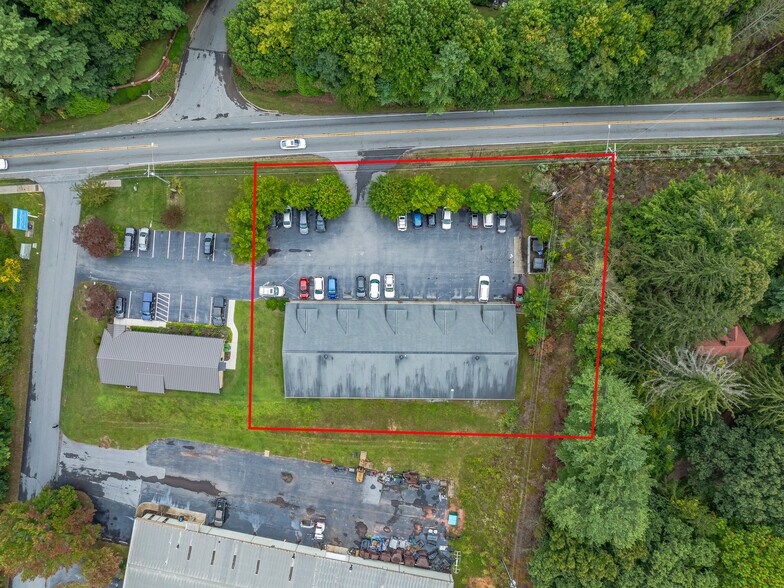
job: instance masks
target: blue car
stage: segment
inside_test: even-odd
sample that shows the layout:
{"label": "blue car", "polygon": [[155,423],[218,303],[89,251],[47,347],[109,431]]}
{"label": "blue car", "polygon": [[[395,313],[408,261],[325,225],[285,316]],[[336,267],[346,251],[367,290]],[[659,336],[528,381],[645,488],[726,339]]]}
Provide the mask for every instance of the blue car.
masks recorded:
{"label": "blue car", "polygon": [[421,229],[423,226],[423,216],[421,212],[417,211],[415,211],[412,216],[413,216],[413,225],[414,229]]}
{"label": "blue car", "polygon": [[151,292],[144,292],[142,299],[142,319],[148,321],[153,320],[154,314],[155,294]]}
{"label": "blue car", "polygon": [[337,290],[336,279],[330,275],[328,278],[327,294],[329,299],[335,299],[337,295]]}

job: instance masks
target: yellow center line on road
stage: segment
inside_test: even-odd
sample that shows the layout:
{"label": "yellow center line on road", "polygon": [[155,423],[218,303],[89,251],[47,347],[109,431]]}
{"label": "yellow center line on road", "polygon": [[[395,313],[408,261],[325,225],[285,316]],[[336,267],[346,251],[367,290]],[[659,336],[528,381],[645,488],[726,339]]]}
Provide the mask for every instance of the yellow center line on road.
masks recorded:
{"label": "yellow center line on road", "polygon": [[107,147],[101,148],[52,151],[28,153],[3,155],[5,159],[40,157],[92,153],[135,150],[142,149],[149,149],[157,147],[157,144],[151,143],[152,144],[125,146]]}
{"label": "yellow center line on road", "polygon": [[[565,127],[594,126],[605,126],[669,124],[709,123],[728,122],[744,122],[774,120],[782,120],[781,116],[759,116],[755,117],[698,118],[676,119],[607,120],[603,121],[535,123],[500,125],[486,125],[451,127],[435,127],[394,130],[390,129],[369,131],[363,131],[302,135],[303,138],[348,137],[357,136],[388,135],[422,133],[469,132],[495,130]],[[288,138],[293,135],[286,135],[282,136],[254,137],[252,141],[280,140]]]}

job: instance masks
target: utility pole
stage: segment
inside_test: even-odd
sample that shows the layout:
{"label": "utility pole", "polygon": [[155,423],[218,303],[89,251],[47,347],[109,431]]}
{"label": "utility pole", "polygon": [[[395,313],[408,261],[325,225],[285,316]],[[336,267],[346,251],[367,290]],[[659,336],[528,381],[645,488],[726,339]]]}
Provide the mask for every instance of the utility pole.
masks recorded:
{"label": "utility pole", "polygon": [[606,153],[610,152],[609,147],[610,136],[611,128],[611,124],[608,124],[608,132],[606,144]]}
{"label": "utility pole", "polygon": [[502,558],[501,562],[506,572],[509,579],[509,588],[517,588],[517,586],[516,582],[512,577],[503,559]]}
{"label": "utility pole", "polygon": [[[151,153],[151,161],[149,165],[148,163],[147,170],[145,176],[148,177],[152,177],[156,178],[160,180],[169,186],[171,186],[171,183],[155,173],[154,160],[154,150]],[[150,147],[154,148],[154,142]]]}

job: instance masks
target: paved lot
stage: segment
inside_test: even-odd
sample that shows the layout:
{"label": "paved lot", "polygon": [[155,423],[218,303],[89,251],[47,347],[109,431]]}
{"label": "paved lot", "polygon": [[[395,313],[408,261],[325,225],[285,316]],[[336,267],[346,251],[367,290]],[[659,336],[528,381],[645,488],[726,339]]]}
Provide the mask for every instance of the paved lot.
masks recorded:
{"label": "paved lot", "polygon": [[[487,274],[491,280],[491,296],[497,300],[509,300],[513,282],[513,237],[519,229],[519,218],[512,216],[510,230],[502,235],[491,229],[469,229],[467,212],[456,214],[452,230],[446,231],[439,227],[399,232],[393,222],[381,218],[362,202],[354,205],[341,217],[327,222],[327,233],[316,233],[312,212],[310,234],[301,236],[297,228],[269,230],[270,254],[267,264],[256,270],[256,294],[260,285],[271,283],[283,285],[291,298],[296,296],[299,277],[334,276],[338,283],[338,298],[351,299],[354,295],[354,282],[356,275],[395,273],[397,300],[475,300],[479,274]],[[162,231],[154,231],[148,252],[126,253],[110,259],[94,259],[80,251],[76,281],[100,280],[112,284],[128,299],[130,318],[140,318],[142,291],[158,292],[161,303],[159,319],[167,306],[169,320],[181,322],[209,322],[210,299],[215,296],[247,300],[250,296],[250,266],[232,264],[228,235],[219,235],[214,256],[207,260],[201,255],[203,234]]]}
{"label": "paved lot", "polygon": [[59,481],[85,491],[94,499],[98,511],[96,517],[116,540],[128,541],[131,532],[134,508],[139,502],[151,501],[207,513],[209,522],[213,517],[215,498],[225,496],[229,503],[229,513],[224,528],[314,546],[313,530],[301,527],[301,520],[321,515],[326,517],[325,542],[348,547],[356,546],[365,533],[408,538],[417,522],[425,528],[437,528],[442,539],[445,531],[446,499],[441,496],[436,482],[426,483],[418,490],[395,484],[384,485],[375,477],[368,476],[362,484],[356,483],[353,472],[334,470],[332,465],[278,457],[265,457],[259,453],[179,440],[158,440],[137,451],[103,449],[63,439]]}

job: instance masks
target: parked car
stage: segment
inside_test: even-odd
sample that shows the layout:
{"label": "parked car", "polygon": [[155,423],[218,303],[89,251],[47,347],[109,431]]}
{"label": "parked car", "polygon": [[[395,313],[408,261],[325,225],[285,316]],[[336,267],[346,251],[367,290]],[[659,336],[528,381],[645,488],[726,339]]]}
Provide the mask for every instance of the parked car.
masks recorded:
{"label": "parked car", "polygon": [[224,297],[214,297],[212,307],[212,324],[215,326],[224,326],[225,324],[226,301]]}
{"label": "parked car", "polygon": [[301,235],[308,235],[309,231],[308,215],[306,210],[299,210],[299,231]]}
{"label": "parked car", "polygon": [[356,297],[361,299],[365,298],[366,294],[366,279],[364,275],[358,275],[356,278],[356,290],[355,288]]}
{"label": "parked car", "polygon": [[271,229],[278,229],[280,226],[280,214],[276,212],[272,213],[271,221],[269,227]]}
{"label": "parked car", "polygon": [[222,527],[227,517],[228,512],[228,503],[225,497],[219,497],[216,501],[216,510],[213,525],[216,527]]}
{"label": "parked car", "polygon": [[325,296],[324,289],[324,278],[320,276],[313,278],[313,292],[315,300],[323,300]]}
{"label": "parked car", "polygon": [[522,304],[525,292],[525,288],[523,284],[515,284],[513,288],[513,296],[515,307],[519,308]]}
{"label": "parked car", "polygon": [[406,231],[407,229],[407,215],[399,215],[397,221],[397,229],[400,231]]}
{"label": "parked car", "polygon": [[261,286],[259,289],[259,297],[272,297],[277,298],[285,296],[285,287],[278,285],[271,285],[267,286]]}
{"label": "parked car", "polygon": [[209,232],[205,234],[203,245],[203,253],[205,257],[209,257],[213,255],[215,246],[215,233]]}
{"label": "parked car", "polygon": [[137,232],[135,228],[131,227],[127,227],[125,230],[123,250],[127,252],[131,252],[135,250],[136,246],[136,242]]}
{"label": "parked car", "polygon": [[412,223],[414,229],[421,229],[423,226],[423,220],[422,213],[416,210],[412,215]]}
{"label": "parked car", "polygon": [[9,166],[8,160],[6,159],[0,158],[0,170],[7,170]]}
{"label": "parked car", "polygon": [[139,251],[143,251],[144,252],[148,250],[148,246],[149,240],[150,228],[144,227],[139,230],[138,237],[138,247]]}
{"label": "parked car", "polygon": [[300,149],[306,149],[306,140],[303,138],[294,138],[292,139],[286,139],[280,141],[280,148],[285,150]]}
{"label": "parked car", "polygon": [[387,299],[391,299],[395,297],[395,281],[394,274],[390,273],[387,273],[384,278],[384,297]]}
{"label": "parked car", "polygon": [[452,214],[453,214],[451,210],[445,208],[443,211],[442,220],[442,229],[446,230],[450,230],[452,226]]}
{"label": "parked car", "polygon": [[305,300],[309,298],[309,292],[310,288],[309,281],[307,277],[301,277],[299,283],[299,299]]}
{"label": "parked car", "polygon": [[316,227],[315,229],[317,233],[322,233],[326,232],[326,224],[325,220],[321,214],[321,213],[317,212],[316,217]]}
{"label": "parked car", "polygon": [[150,321],[154,320],[155,310],[155,293],[151,292],[144,292],[142,299],[142,319],[145,320]]}
{"label": "parked car", "polygon": [[495,217],[494,213],[485,213],[484,215],[484,219],[483,224],[484,228],[490,228],[490,229],[494,228],[495,224]]}
{"label": "parked car", "polygon": [[114,311],[115,315],[115,318],[124,318],[125,314],[126,301],[125,298],[118,296],[115,301]]}
{"label": "parked car", "polygon": [[529,266],[528,271],[534,273],[546,272],[545,244],[536,236],[529,236],[528,243],[528,260]]}
{"label": "parked car", "polygon": [[477,296],[478,302],[488,302],[490,295],[490,280],[488,276],[479,276],[478,292]]}
{"label": "parked car", "polygon": [[435,213],[431,213],[427,215],[427,226],[430,227],[435,227],[437,224],[437,220],[436,215]]}
{"label": "parked car", "polygon": [[498,215],[498,220],[497,231],[500,235],[506,233],[508,226],[508,212],[503,212]]}
{"label": "parked car", "polygon": [[371,274],[369,280],[370,284],[369,289],[369,298],[372,300],[379,300],[380,296],[380,288],[381,278],[379,274]]}
{"label": "parked car", "polygon": [[337,296],[337,287],[336,278],[329,275],[327,283],[327,294],[330,299],[335,299]]}
{"label": "parked car", "polygon": [[283,228],[288,229],[292,227],[292,222],[293,212],[291,206],[287,206],[283,213]]}
{"label": "parked car", "polygon": [[470,221],[469,224],[469,228],[474,229],[478,228],[479,226],[479,213],[471,213]]}

